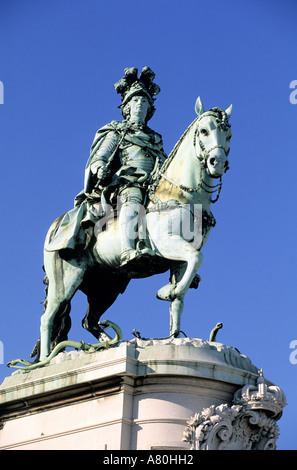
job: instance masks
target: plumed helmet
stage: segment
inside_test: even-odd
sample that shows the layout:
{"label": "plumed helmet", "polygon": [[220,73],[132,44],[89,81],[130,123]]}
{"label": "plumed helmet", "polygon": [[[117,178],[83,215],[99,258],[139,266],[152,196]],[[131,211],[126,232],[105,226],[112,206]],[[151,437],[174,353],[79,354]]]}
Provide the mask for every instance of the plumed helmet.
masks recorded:
{"label": "plumed helmet", "polygon": [[139,95],[146,96],[149,100],[150,104],[153,106],[154,101],[154,97],[160,92],[160,87],[153,82],[155,75],[153,71],[147,66],[143,67],[143,69],[138,79],[138,68],[126,68],[124,71],[125,76],[118,81],[114,86],[115,90],[121,95],[122,103],[119,107],[121,108],[127,104],[130,99],[134,96]]}

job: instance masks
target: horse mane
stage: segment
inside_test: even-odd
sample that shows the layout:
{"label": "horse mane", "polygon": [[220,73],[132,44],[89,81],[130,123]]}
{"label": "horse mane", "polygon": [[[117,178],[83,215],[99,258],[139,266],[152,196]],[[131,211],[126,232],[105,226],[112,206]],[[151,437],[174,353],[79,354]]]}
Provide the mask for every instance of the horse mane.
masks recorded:
{"label": "horse mane", "polygon": [[164,162],[160,169],[160,173],[164,173],[165,172],[175,156],[181,144],[186,136],[190,131],[199,118],[199,116],[192,121],[192,122],[184,132],[173,148],[171,152],[169,154],[167,158]]}

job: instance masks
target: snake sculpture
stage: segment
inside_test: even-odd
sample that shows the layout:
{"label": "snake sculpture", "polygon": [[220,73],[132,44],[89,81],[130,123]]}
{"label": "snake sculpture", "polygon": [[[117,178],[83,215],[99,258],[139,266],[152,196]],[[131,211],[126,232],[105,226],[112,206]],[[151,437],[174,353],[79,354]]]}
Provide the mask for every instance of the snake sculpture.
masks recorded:
{"label": "snake sculpture", "polygon": [[[104,349],[116,346],[122,339],[122,332],[119,326],[109,320],[106,320],[98,323],[102,330],[101,335],[104,334],[106,341],[102,341],[94,344],[85,343],[84,341],[75,341],[67,340],[63,341],[56,345],[56,346],[48,357],[42,361],[36,362],[31,362],[23,359],[19,359],[11,360],[7,365],[8,367],[13,368],[29,371],[48,365],[53,358],[62,350],[64,350],[67,346],[75,349],[84,351],[89,353],[94,352],[100,349]],[[107,328],[112,328],[115,332],[115,336],[116,337],[112,338],[104,332]],[[18,364],[24,364],[22,365],[16,365]]]}
{"label": "snake sculpture", "polygon": [[216,342],[216,337],[218,332],[223,326],[224,325],[220,322],[218,323],[217,323],[215,327],[211,330],[209,338],[209,342]]}

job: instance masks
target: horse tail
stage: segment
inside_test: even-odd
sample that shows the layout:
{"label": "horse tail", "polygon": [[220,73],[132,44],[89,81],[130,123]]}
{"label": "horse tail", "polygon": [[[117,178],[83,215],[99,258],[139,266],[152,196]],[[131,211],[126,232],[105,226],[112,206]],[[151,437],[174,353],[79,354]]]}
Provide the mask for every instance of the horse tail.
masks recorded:
{"label": "horse tail", "polygon": [[[45,312],[47,304],[48,289],[49,281],[48,277],[46,274],[43,279],[43,283],[46,287],[45,288],[45,299],[41,302],[43,305],[43,312]],[[37,342],[35,344],[30,355],[31,359],[32,358],[36,356],[35,362],[37,362],[39,360],[40,350],[40,337]],[[45,270],[44,265],[42,268],[45,273]]]}
{"label": "horse tail", "polygon": [[[43,279],[43,283],[46,287],[45,288],[45,298],[43,302],[43,311],[45,312],[47,306],[47,302],[48,292],[49,279],[46,273]],[[42,268],[45,273],[45,270],[44,265]]]}

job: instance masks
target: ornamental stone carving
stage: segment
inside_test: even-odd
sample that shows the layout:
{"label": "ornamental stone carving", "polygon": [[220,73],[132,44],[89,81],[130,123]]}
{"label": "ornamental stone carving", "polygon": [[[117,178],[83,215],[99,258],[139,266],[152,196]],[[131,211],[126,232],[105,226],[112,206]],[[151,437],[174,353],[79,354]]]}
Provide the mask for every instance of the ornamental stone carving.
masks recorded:
{"label": "ornamental stone carving", "polygon": [[214,405],[204,409],[189,419],[183,435],[183,441],[188,442],[191,446],[191,450],[275,450],[279,431],[277,420],[281,417],[283,408],[286,406],[286,398],[284,392],[277,386],[267,386],[261,370],[260,375],[257,381],[257,387],[253,385],[247,385],[240,389],[235,393],[232,406],[228,406],[228,404]]}

